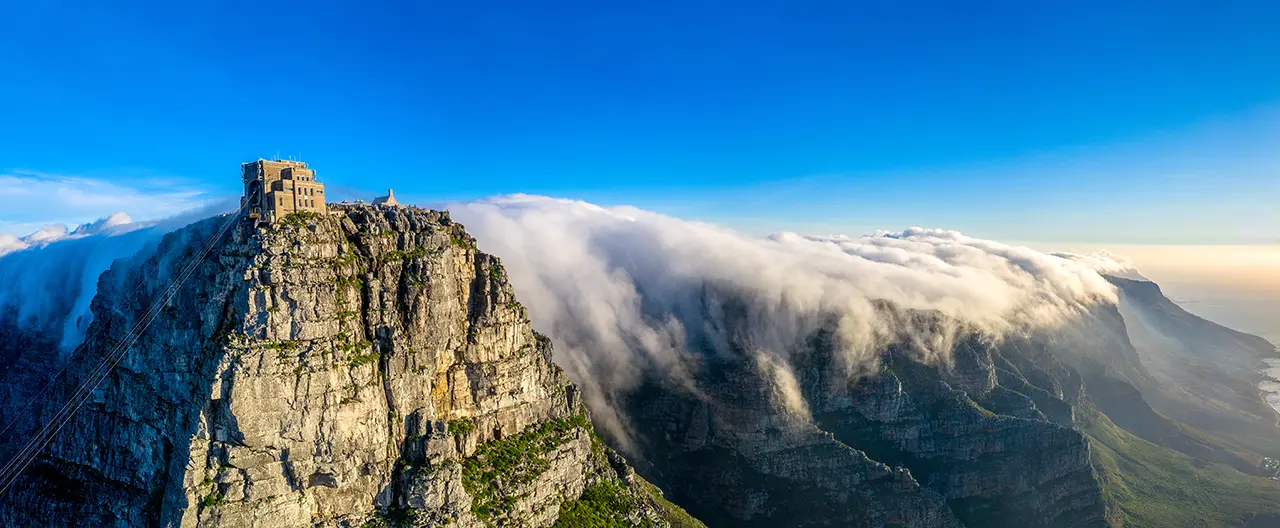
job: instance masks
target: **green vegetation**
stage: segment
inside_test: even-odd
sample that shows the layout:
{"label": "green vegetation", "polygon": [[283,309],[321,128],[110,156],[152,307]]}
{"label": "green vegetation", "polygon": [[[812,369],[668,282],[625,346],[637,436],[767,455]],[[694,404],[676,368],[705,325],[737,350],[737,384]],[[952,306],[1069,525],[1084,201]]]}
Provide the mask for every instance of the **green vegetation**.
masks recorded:
{"label": "green vegetation", "polygon": [[271,350],[290,351],[295,349],[300,345],[295,341],[280,341],[278,342],[272,342],[261,345],[266,349]]}
{"label": "green vegetation", "polygon": [[529,352],[533,350],[531,346],[526,344],[517,350],[516,356],[521,358],[525,357]]}
{"label": "green vegetation", "polygon": [[1194,526],[1243,526],[1254,517],[1280,515],[1280,483],[1263,477],[1247,475],[1225,465],[1205,462],[1139,438],[1117,426],[1101,413],[1090,413],[1089,418],[1083,430],[1092,439],[1094,464],[1099,470],[1104,492],[1109,503],[1115,506],[1117,520],[1127,526],[1189,527]]}
{"label": "green vegetation", "polygon": [[496,281],[500,281],[504,279],[506,275],[505,269],[500,262],[495,262],[492,267],[489,268],[488,273],[491,280]]}
{"label": "green vegetation", "polygon": [[343,248],[343,252],[331,262],[335,268],[340,267],[344,267],[353,264],[358,260],[359,256],[354,250],[355,249],[348,246]]}
{"label": "green vegetation", "polygon": [[363,280],[357,277],[339,277],[334,280],[334,284],[340,288],[350,286],[354,286],[358,288],[363,288],[364,283]]}
{"label": "green vegetation", "polygon": [[705,528],[705,525],[663,497],[657,487],[638,477],[630,491],[609,480],[586,487],[580,498],[562,503],[559,516],[552,528],[629,528],[638,527],[647,528],[655,526],[654,522],[640,516],[634,525],[627,517],[646,503],[657,511],[674,528]]}
{"label": "green vegetation", "polygon": [[394,507],[393,508],[381,509],[372,512],[369,517],[359,528],[389,528],[409,525],[415,520],[417,513],[413,510],[408,508]]}
{"label": "green vegetation", "polygon": [[372,348],[373,343],[367,339],[363,339],[357,342],[352,342],[351,335],[341,331],[336,337],[337,343],[336,348],[345,353],[348,353],[357,350],[363,350]]}
{"label": "green vegetation", "polygon": [[453,235],[451,238],[452,245],[461,249],[468,250],[473,248],[473,243],[464,236],[466,235]]}
{"label": "green vegetation", "polygon": [[517,488],[529,484],[550,467],[550,461],[545,457],[568,440],[575,430],[589,428],[589,420],[581,414],[569,419],[556,418],[530,427],[520,434],[505,439],[489,442],[479,447],[474,455],[463,462],[463,486],[473,498],[472,511],[479,519],[484,520],[496,517],[505,517],[510,514],[517,498]]}
{"label": "green vegetation", "polygon": [[581,498],[564,502],[561,506],[559,516],[552,528],[631,528],[635,526],[643,528],[651,528],[655,525],[647,519],[640,518],[639,523],[634,525],[627,520],[627,515],[637,510],[641,505],[639,500],[612,482],[604,482],[590,486],[583,490]]}
{"label": "green vegetation", "polygon": [[474,421],[467,419],[460,419],[456,420],[452,420],[448,422],[448,431],[451,436],[460,436],[465,435],[473,431],[476,427]]}
{"label": "green vegetation", "polygon": [[293,213],[288,214],[279,224],[298,228],[304,227],[322,216],[318,213],[307,211],[298,211]]}
{"label": "green vegetation", "polygon": [[671,524],[672,528],[707,528],[704,524],[689,514],[684,510],[664,497],[661,492],[656,486],[641,478],[637,477],[636,484],[648,497],[648,502],[659,511],[660,515]]}
{"label": "green vegetation", "polygon": [[353,368],[358,367],[375,362],[381,357],[378,353],[371,352],[369,353],[352,355],[348,359],[349,365]]}
{"label": "green vegetation", "polygon": [[979,411],[984,418],[989,419],[994,419],[998,416],[996,414],[985,408],[972,400],[968,400],[967,404]]}
{"label": "green vegetation", "polygon": [[208,508],[218,506],[225,502],[225,494],[215,486],[211,493],[202,497],[199,504],[203,508]]}

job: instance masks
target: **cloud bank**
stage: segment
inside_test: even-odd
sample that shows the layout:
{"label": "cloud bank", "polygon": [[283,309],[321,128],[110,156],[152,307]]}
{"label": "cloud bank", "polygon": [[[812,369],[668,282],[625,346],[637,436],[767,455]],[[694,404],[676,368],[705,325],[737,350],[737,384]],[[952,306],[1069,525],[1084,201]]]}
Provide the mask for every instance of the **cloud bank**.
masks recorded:
{"label": "cloud bank", "polygon": [[53,222],[80,223],[96,218],[103,218],[119,211],[128,211],[134,218],[155,219],[180,215],[192,210],[210,205],[215,200],[202,190],[174,183],[169,178],[136,179],[123,183],[88,177],[60,175],[28,171],[12,171],[0,174],[0,202],[6,205],[0,224],[0,237],[0,252],[6,246],[6,242]]}
{"label": "cloud bank", "polygon": [[203,218],[233,208],[227,203],[220,203],[157,221],[135,222],[126,213],[115,213],[72,229],[60,224],[46,226],[25,237],[0,236],[0,322],[13,322],[21,329],[53,336],[63,357],[80,344],[92,318],[89,308],[96,291],[98,278],[115,260],[151,250],[164,234]]}
{"label": "cloud bank", "polygon": [[1138,271],[1130,259],[1103,250],[1087,254],[1080,254],[1069,252],[1061,252],[1051,253],[1052,255],[1077,262],[1086,266],[1101,274],[1132,280],[1145,281],[1149,280]]}
{"label": "cloud bank", "polygon": [[[915,228],[856,237],[777,234],[759,239],[711,224],[683,220],[628,207],[605,208],[579,201],[517,195],[446,205],[478,240],[481,248],[502,258],[519,299],[528,307],[533,324],[556,342],[556,359],[580,385],[598,422],[622,443],[631,435],[619,401],[648,379],[697,396],[699,369],[709,361],[734,361],[751,366],[774,385],[778,405],[800,416],[809,412],[792,359],[818,331],[829,332],[837,353],[830,367],[849,378],[876,368],[880,350],[889,343],[910,340],[923,362],[948,362],[951,339],[961,329],[997,335],[1059,325],[1098,303],[1116,303],[1114,288],[1098,273],[1100,259],[1053,255],[943,230]],[[27,236],[0,238],[0,299],[0,317],[13,317],[22,327],[56,332],[64,353],[78,344],[89,321],[88,309],[99,276],[115,259],[148,251],[165,232],[231,207],[222,205],[161,222],[138,224],[119,214],[72,229],[54,225]],[[938,312],[952,329],[905,315],[919,311]]]}
{"label": "cloud bank", "polygon": [[696,367],[703,359],[750,360],[775,384],[783,406],[802,414],[807,410],[788,360],[817,331],[834,329],[840,365],[850,377],[875,366],[879,350],[889,342],[917,337],[926,361],[948,361],[947,338],[909,329],[909,319],[893,316],[916,310],[939,312],[969,329],[997,334],[1061,324],[1096,303],[1116,303],[1115,289],[1087,263],[943,230],[917,228],[858,237],[780,234],[758,239],[710,224],[686,221],[628,207],[604,208],[584,202],[515,194],[476,202],[447,204],[448,209],[478,240],[481,248],[502,258],[521,302],[528,306],[533,325],[556,341],[556,359],[582,387],[595,416],[617,439],[628,437],[617,401],[644,379],[661,379],[697,394]]}

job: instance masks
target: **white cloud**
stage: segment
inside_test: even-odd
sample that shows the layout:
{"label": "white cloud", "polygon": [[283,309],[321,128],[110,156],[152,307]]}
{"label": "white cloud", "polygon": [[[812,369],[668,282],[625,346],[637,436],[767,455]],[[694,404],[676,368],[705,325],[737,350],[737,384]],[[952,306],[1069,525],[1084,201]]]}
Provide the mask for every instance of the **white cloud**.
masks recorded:
{"label": "white cloud", "polygon": [[781,403],[797,415],[807,413],[788,359],[819,329],[834,330],[839,355],[837,361],[851,377],[875,365],[878,351],[886,342],[906,338],[923,344],[925,361],[948,361],[947,336],[956,329],[914,329],[901,310],[937,310],[964,326],[993,333],[1061,324],[1094,303],[1115,303],[1115,289],[1088,265],[1029,249],[973,238],[957,232],[916,228],[861,237],[806,237],[787,232],[760,239],[710,224],[686,221],[629,207],[605,208],[577,201],[518,195],[447,206],[478,240],[481,248],[503,258],[519,299],[527,306],[535,325],[556,342],[557,360],[582,387],[596,418],[624,443],[629,427],[617,402],[648,374],[698,394],[695,370],[700,354],[745,355],[773,382]]}
{"label": "white cloud", "polygon": [[57,230],[56,225],[80,224],[121,211],[128,211],[135,219],[154,219],[172,216],[210,203],[212,196],[199,189],[162,180],[114,182],[96,178],[48,174],[28,171],[14,171],[0,174],[0,201],[6,205],[0,220],[0,232],[20,236],[51,225],[55,225],[45,234],[50,235]]}
{"label": "white cloud", "polygon": [[1117,255],[1105,250],[1101,250],[1087,254],[1080,254],[1069,252],[1058,252],[1053,255],[1079,262],[1103,274],[1126,279],[1144,281],[1149,280],[1138,272],[1133,263],[1129,258]]}
{"label": "white cloud", "polygon": [[[601,207],[586,202],[516,194],[447,206],[479,241],[481,248],[502,257],[520,300],[528,306],[535,325],[556,341],[557,359],[581,385],[596,417],[623,443],[628,436],[628,422],[616,402],[650,375],[697,396],[697,367],[705,353],[750,360],[773,385],[781,405],[800,417],[809,413],[790,359],[818,330],[831,331],[837,354],[833,367],[852,377],[875,367],[881,346],[905,338],[921,344],[922,361],[949,361],[949,336],[961,327],[993,334],[1061,324],[1095,303],[1115,303],[1115,290],[1095,271],[1097,262],[1056,256],[1023,247],[969,237],[954,231],[914,228],[865,236],[803,236],[788,232],[757,238],[712,224],[683,220],[630,207]],[[0,307],[15,307],[23,320],[62,326],[64,347],[72,344],[83,329],[96,278],[115,258],[132,254],[169,230],[200,217],[233,207],[226,203],[159,224],[132,221],[128,215],[114,214],[71,230],[56,224],[25,238],[0,237],[0,288]],[[89,179],[7,176],[9,196],[56,196],[49,203],[142,208],[144,215],[189,208],[199,195],[186,191],[160,193],[115,187],[122,195],[95,202],[87,197],[113,185]],[[901,315],[909,310],[936,311],[947,316],[949,328],[932,327]],[[50,284],[66,285],[65,291],[40,290]],[[77,191],[57,188],[84,184]]]}

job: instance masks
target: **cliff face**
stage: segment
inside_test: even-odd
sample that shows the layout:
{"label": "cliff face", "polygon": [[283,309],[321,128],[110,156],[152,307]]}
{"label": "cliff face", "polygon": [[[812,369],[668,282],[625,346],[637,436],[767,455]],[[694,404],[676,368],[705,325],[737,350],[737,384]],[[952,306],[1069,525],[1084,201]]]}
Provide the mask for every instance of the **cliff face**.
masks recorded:
{"label": "cliff face", "polygon": [[[551,361],[551,342],[532,330],[498,260],[476,250],[474,241],[444,213],[410,208],[336,206],[326,215],[295,215],[266,230],[239,224],[202,252],[226,218],[214,218],[168,235],[153,253],[117,263],[100,278],[85,353],[68,362],[68,373],[30,416],[20,406],[42,392],[59,340],[36,329],[12,330],[0,312],[0,373],[0,417],[17,425],[0,433],[5,462],[123,342],[158,298],[160,313],[82,408],[0,500],[0,526],[600,526],[699,526],[596,438],[576,388]],[[1160,414],[1183,390],[1200,400],[1262,411],[1250,380],[1230,392],[1222,380],[1244,372],[1262,352],[1235,333],[1204,332],[1145,285],[1124,285],[1121,306],[1098,305],[1069,326],[991,336],[934,313],[876,305],[893,333],[876,345],[875,369],[854,371],[842,356],[836,326],[817,325],[798,342],[762,352],[746,326],[782,322],[754,319],[730,286],[711,282],[701,293],[730,308],[712,325],[687,324],[691,378],[673,381],[654,374],[614,402],[629,420],[625,444],[644,474],[713,526],[999,527],[1003,526],[1238,525],[1279,512],[1275,481],[1239,473],[1256,465],[1246,447],[1273,454],[1274,417],[1261,411],[1221,422],[1254,424],[1258,437],[1199,430]],[[1217,365],[1224,370],[1174,371],[1177,365]],[[1139,321],[1150,335],[1130,342]],[[1156,336],[1181,344],[1168,349]]]}
{"label": "cliff face", "polygon": [[166,236],[154,255],[140,262],[118,263],[101,278],[85,359],[71,362],[70,382],[58,387],[42,417],[44,421],[115,347],[190,261],[199,264],[100,387],[0,502],[0,524],[11,526],[356,526],[360,525],[545,526],[612,509],[624,511],[629,524],[651,526],[692,523],[597,440],[573,385],[551,360],[551,342],[533,331],[496,258],[477,251],[472,238],[445,213],[408,208],[335,206],[328,215],[295,214],[274,227],[258,230],[241,223],[203,255],[200,250],[225,219],[214,218]]}
{"label": "cliff face", "polygon": [[1075,408],[1083,394],[1082,376],[1036,341],[1011,335],[1001,341],[961,332],[948,354],[950,362],[921,363],[922,351],[913,340],[889,345],[881,354],[879,371],[856,377],[841,376],[833,341],[818,333],[789,359],[807,409],[788,408],[765,373],[749,361],[736,361],[732,350],[719,351],[701,371],[698,398],[653,383],[629,401],[640,438],[636,455],[642,472],[671,490],[674,498],[712,526],[1070,526],[1107,526],[1105,496],[1092,464],[1089,439],[1076,428]]}
{"label": "cliff face", "polygon": [[1258,368],[1262,360],[1276,356],[1275,347],[1262,338],[1232,330],[1187,312],[1164,296],[1157,284],[1111,277],[1120,294],[1120,309],[1129,327],[1134,346],[1142,356],[1152,375],[1152,384],[1143,388],[1152,406],[1162,414],[1207,431],[1229,432],[1249,450],[1272,457],[1280,456],[1280,447],[1273,441],[1277,432],[1275,411],[1257,396],[1257,385],[1266,380]]}
{"label": "cliff face", "polygon": [[828,407],[818,420],[841,440],[866,451],[873,459],[909,468],[924,486],[944,496],[950,509],[968,526],[1105,526],[1104,495],[1090,463],[1090,447],[1085,435],[1074,429],[1072,400],[1078,397],[1079,384],[1072,382],[1072,371],[1046,355],[1032,358],[1035,349],[1032,343],[1012,341],[993,343],[972,336],[956,346],[951,365],[925,366],[906,358],[903,349],[894,347],[886,357],[884,373],[856,383],[846,396]]}

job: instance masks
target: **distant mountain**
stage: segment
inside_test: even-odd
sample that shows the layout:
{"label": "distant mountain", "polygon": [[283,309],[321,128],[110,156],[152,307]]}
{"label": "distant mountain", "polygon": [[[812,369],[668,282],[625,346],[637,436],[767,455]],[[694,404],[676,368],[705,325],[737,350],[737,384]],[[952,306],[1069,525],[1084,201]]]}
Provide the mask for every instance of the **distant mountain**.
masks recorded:
{"label": "distant mountain", "polygon": [[[26,274],[46,257],[73,260],[72,239],[3,255],[0,282],[10,292],[50,292],[46,305],[0,303],[0,416],[16,428],[0,432],[5,463],[56,414],[158,301],[154,320],[78,412],[0,499],[0,524],[56,527],[75,522],[106,526],[494,526],[929,527],[1280,526],[1280,482],[1270,479],[1280,455],[1277,415],[1258,394],[1262,360],[1278,356],[1269,343],[1185,312],[1134,271],[1105,260],[1052,256],[938,230],[913,229],[860,239],[779,235],[761,242],[744,240],[628,210],[598,230],[535,239],[564,219],[477,223],[479,232],[515,233],[504,261],[485,253],[448,213],[406,207],[338,206],[327,215],[296,215],[265,229],[238,224],[205,255],[200,251],[224,218],[195,223],[112,265],[89,290]],[[81,355],[65,358],[65,336],[88,334]],[[521,210],[546,215],[545,202],[519,199]],[[609,211],[558,201],[579,216]],[[46,393],[43,384],[65,365],[68,372]],[[190,262],[191,279],[165,296]],[[609,369],[582,367],[591,359],[610,359]],[[94,292],[87,316],[75,301]],[[538,309],[551,339],[535,332]],[[71,266],[71,277],[92,273],[93,266]],[[539,273],[557,280],[520,282]]]}
{"label": "distant mountain", "polygon": [[[1125,320],[1127,333],[1150,377],[1138,384],[1153,408],[1163,415],[1178,421],[1188,435],[1215,447],[1216,452],[1208,457],[1234,466],[1243,471],[1251,471],[1258,467],[1260,456],[1280,457],[1280,445],[1277,441],[1277,414],[1260,396],[1258,388],[1264,359],[1280,357],[1272,344],[1261,338],[1230,329],[1187,312],[1163,295],[1158,285],[1152,282],[1109,277],[1119,290],[1119,309]],[[1191,454],[1206,454],[1198,447],[1189,447]],[[1163,429],[1173,431],[1173,425],[1162,424]]]}
{"label": "distant mountain", "polygon": [[[766,372],[742,357],[733,342],[707,353],[698,397],[683,396],[655,379],[630,401],[640,434],[636,456],[641,473],[671,490],[673,499],[713,526],[811,526],[832,524],[863,526],[1270,526],[1280,518],[1280,488],[1261,468],[1264,456],[1280,457],[1276,413],[1262,402],[1256,388],[1258,360],[1275,354],[1266,341],[1225,328],[1182,311],[1149,282],[1109,278],[1120,290],[1119,306],[1098,306],[1066,327],[995,336],[961,330],[945,337],[952,362],[930,365],[918,361],[927,353],[918,337],[886,345],[881,352],[880,371],[851,379],[832,374],[843,372],[828,331],[815,334],[805,350],[792,355],[791,369],[813,419],[786,409]],[[943,329],[951,326],[937,314],[899,311],[906,327]],[[716,292],[720,303],[733,292]]]}

